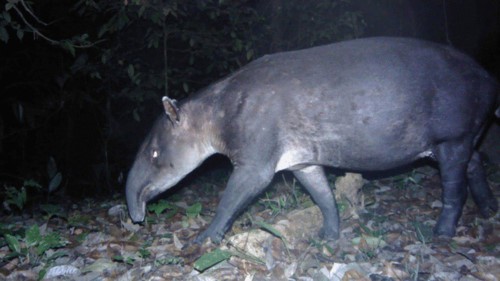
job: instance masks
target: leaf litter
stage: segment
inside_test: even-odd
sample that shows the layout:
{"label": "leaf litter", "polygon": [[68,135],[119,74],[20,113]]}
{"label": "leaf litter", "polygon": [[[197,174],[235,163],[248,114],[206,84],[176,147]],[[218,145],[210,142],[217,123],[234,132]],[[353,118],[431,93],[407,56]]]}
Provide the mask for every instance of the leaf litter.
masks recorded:
{"label": "leaf litter", "polygon": [[[220,245],[208,242],[197,246],[191,242],[210,222],[218,203],[225,181],[210,174],[187,185],[172,195],[149,204],[146,222],[141,225],[133,224],[128,217],[123,195],[106,202],[97,202],[90,199],[59,208],[47,206],[31,215],[9,215],[4,217],[0,226],[0,280],[242,280],[246,281],[259,280],[326,280],[500,280],[500,215],[487,219],[481,218],[472,200],[468,199],[455,237],[451,239],[433,237],[432,231],[441,207],[439,174],[434,168],[422,167],[401,175],[365,181],[355,174],[330,179],[331,183],[337,183],[336,197],[341,211],[341,238],[336,241],[322,241],[317,235],[322,223],[322,214],[301,187],[290,176],[276,177],[272,187],[237,220]],[[489,181],[496,198],[500,197],[500,166],[489,165]]]}

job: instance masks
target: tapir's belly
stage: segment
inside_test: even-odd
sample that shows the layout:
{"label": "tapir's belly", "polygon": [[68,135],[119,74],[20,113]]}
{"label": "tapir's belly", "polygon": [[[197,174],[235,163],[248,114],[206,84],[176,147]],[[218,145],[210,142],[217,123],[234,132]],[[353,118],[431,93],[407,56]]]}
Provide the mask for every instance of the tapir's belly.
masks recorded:
{"label": "tapir's belly", "polygon": [[359,149],[354,146],[344,149],[340,149],[335,146],[328,147],[319,145],[314,148],[296,147],[291,147],[283,152],[280,156],[275,171],[300,169],[312,165],[320,165],[360,171],[374,171],[387,170],[408,164],[418,159],[432,156],[432,149],[428,147],[423,147],[419,149],[402,149],[398,151],[386,151],[383,147],[378,151],[368,151],[364,148]]}
{"label": "tapir's belly", "polygon": [[420,158],[432,156],[434,142],[430,136],[429,130],[423,126],[416,126],[404,124],[388,129],[390,122],[386,123],[381,122],[380,126],[364,126],[356,125],[340,127],[336,126],[321,126],[322,135],[299,130],[287,133],[289,137],[282,139],[281,150],[275,171],[299,169],[309,165],[321,165],[347,169],[366,171],[385,170],[408,164]]}

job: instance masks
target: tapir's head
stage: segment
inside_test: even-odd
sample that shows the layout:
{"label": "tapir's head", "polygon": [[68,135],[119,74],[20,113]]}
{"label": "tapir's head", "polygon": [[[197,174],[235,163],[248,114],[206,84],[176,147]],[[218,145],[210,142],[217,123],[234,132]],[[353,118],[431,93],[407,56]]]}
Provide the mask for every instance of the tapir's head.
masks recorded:
{"label": "tapir's head", "polygon": [[181,114],[174,101],[164,97],[163,102],[166,114],[158,118],[151,131],[140,147],[134,163],[128,175],[126,186],[126,194],[129,213],[134,222],[140,222],[144,220],[146,211],[146,204],[149,200],[168,189],[180,181],[183,177],[194,169],[208,156],[210,148],[204,141],[196,141],[200,139],[196,134],[201,133],[190,127],[190,122],[180,119],[189,117]]}

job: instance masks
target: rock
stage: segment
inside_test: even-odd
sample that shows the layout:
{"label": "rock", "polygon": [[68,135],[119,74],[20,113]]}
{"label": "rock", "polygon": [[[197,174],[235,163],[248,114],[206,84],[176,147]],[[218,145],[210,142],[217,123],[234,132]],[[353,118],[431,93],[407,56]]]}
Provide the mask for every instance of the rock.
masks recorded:
{"label": "rock", "polygon": [[[305,209],[292,211],[287,215],[286,219],[278,221],[277,223],[272,225],[281,235],[286,242],[288,249],[293,249],[307,242],[310,236],[317,236],[323,222],[323,219],[320,210],[316,205]],[[228,238],[228,244],[252,256],[257,257],[263,260],[270,260],[269,253],[272,253],[273,260],[284,260],[286,255],[286,251],[284,243],[281,239],[268,232],[261,229],[256,229],[251,231],[237,234]],[[227,249],[227,246],[222,248]]]}
{"label": "rock", "polygon": [[45,279],[51,279],[61,277],[66,277],[80,274],[80,270],[74,266],[70,265],[60,265],[52,267],[47,271],[47,272],[44,278]]}
{"label": "rock", "polygon": [[353,173],[346,173],[345,175],[337,178],[335,184],[336,194],[336,199],[340,201],[347,201],[349,205],[346,211],[348,217],[351,217],[355,219],[359,218],[359,213],[364,207],[364,199],[361,190],[364,182],[361,174]]}

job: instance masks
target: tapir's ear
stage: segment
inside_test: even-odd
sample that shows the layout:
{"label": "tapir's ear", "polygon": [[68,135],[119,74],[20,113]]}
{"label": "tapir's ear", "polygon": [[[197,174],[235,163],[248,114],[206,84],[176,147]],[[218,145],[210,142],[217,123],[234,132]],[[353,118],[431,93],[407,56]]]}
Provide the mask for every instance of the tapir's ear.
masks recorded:
{"label": "tapir's ear", "polygon": [[179,121],[179,117],[178,113],[179,109],[178,109],[176,100],[168,98],[167,96],[163,96],[162,100],[165,111],[170,120],[174,125],[178,123]]}

